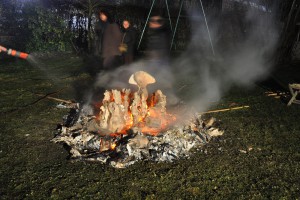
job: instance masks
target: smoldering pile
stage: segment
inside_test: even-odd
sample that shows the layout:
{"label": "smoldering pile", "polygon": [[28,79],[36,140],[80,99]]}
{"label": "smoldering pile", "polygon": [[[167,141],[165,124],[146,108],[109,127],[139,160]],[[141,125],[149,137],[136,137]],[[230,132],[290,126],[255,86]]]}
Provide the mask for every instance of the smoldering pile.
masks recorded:
{"label": "smoldering pile", "polygon": [[[135,84],[139,87],[139,91],[131,93],[129,89],[106,91],[100,109],[99,113],[86,112],[86,108],[82,108],[78,106],[71,108],[69,115],[65,116],[62,124],[58,126],[56,135],[52,141],[56,143],[61,143],[66,144],[69,148],[70,158],[77,160],[97,161],[108,164],[116,168],[125,168],[139,161],[144,160],[158,162],[171,162],[178,159],[189,157],[191,153],[191,149],[201,149],[201,147],[210,141],[212,137],[222,135],[223,131],[213,127],[215,119],[211,118],[208,122],[204,122],[200,115],[196,114],[190,119],[182,123],[176,121],[176,116],[170,115],[166,112],[166,95],[165,97],[159,89],[148,98],[148,94],[146,90],[146,85],[139,81],[145,81],[148,75],[143,72],[139,72],[131,76],[130,83]],[[150,82],[154,83],[155,79],[151,76]]]}
{"label": "smoldering pile", "polygon": [[[94,161],[98,161],[109,164],[114,167],[120,168],[126,167],[140,160],[146,160],[160,162],[166,161],[171,162],[179,158],[189,157],[191,148],[199,149],[204,145],[210,141],[212,137],[222,135],[224,132],[214,128],[209,124],[205,124],[200,115],[196,115],[184,125],[174,125],[167,130],[155,136],[140,132],[133,129],[128,130],[128,134],[117,137],[113,136],[102,136],[90,130],[95,116],[89,116],[82,114],[79,109],[70,111],[70,115],[65,117],[64,124],[58,128],[57,136],[51,141],[58,143],[66,143],[70,148],[70,155],[72,159]],[[74,120],[74,123],[69,124],[71,119]]]}

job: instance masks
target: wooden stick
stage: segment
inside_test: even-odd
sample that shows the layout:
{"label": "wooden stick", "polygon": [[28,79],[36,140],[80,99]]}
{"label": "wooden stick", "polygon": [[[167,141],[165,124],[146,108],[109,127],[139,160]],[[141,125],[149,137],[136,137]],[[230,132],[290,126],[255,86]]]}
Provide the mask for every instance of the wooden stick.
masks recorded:
{"label": "wooden stick", "polygon": [[0,112],[0,116],[2,114],[6,114],[11,113],[17,111],[18,111],[25,108],[35,104],[40,101],[46,98],[69,104],[74,104],[72,105],[76,104],[71,101],[61,99],[52,97],[48,95],[52,95],[58,93],[59,91],[56,92],[54,92],[46,94],[46,95],[34,93],[35,95],[40,96],[40,98],[32,102],[22,106],[15,108],[9,110],[4,112]]}
{"label": "wooden stick", "polygon": [[213,110],[200,113],[198,114],[216,113],[219,112],[223,112],[228,111],[241,109],[245,108],[249,108],[251,106],[241,106],[239,107],[227,108],[225,109]]}
{"label": "wooden stick", "polygon": [[67,100],[61,99],[49,96],[45,95],[47,96],[40,94],[36,94],[36,95],[44,97],[48,99],[54,100],[59,102],[68,103],[66,104],[71,104],[74,102]]}
{"label": "wooden stick", "polygon": [[266,96],[278,96],[286,94],[285,92],[276,92],[278,93],[275,92],[273,93],[266,93]]}
{"label": "wooden stick", "polygon": [[279,94],[277,93],[271,93],[267,94],[267,96],[277,96]]}

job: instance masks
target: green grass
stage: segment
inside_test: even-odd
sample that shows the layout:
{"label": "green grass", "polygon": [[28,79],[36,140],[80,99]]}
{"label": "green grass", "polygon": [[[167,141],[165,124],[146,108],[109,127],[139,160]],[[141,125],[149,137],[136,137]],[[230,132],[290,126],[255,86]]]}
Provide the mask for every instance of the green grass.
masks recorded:
{"label": "green grass", "polygon": [[86,69],[86,63],[80,58],[67,55],[60,58],[40,60],[44,66],[54,72],[59,81],[55,83],[40,70],[24,61],[0,63],[0,111],[1,115],[0,124],[0,199],[141,199],[296,199],[300,197],[300,125],[298,118],[300,111],[300,106],[294,104],[288,107],[280,100],[265,96],[265,90],[259,87],[247,90],[240,88],[235,88],[229,91],[214,108],[227,108],[232,103],[239,105],[250,105],[247,109],[210,114],[205,117],[212,116],[220,120],[220,126],[226,131],[223,136],[212,141],[201,151],[195,152],[190,159],[179,160],[173,163],[163,163],[139,162],[125,169],[116,169],[99,163],[81,162],[72,162],[67,159],[68,153],[61,145],[50,142],[54,135],[56,125],[62,122],[63,115],[67,114],[69,110],[56,108],[57,102],[45,99],[32,103],[41,98],[34,93],[46,94],[57,91],[61,91],[52,96],[68,100],[77,100],[84,95],[84,89],[91,83],[92,78]]}

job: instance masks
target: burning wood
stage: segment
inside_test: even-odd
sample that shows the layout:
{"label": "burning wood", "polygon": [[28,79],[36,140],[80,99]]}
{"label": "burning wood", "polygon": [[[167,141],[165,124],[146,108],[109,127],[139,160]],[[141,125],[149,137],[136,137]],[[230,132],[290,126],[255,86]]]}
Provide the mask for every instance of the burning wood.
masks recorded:
{"label": "burning wood", "polygon": [[67,144],[70,148],[71,158],[99,161],[106,163],[118,168],[126,167],[140,160],[167,161],[189,156],[190,149],[200,147],[209,141],[212,136],[222,135],[224,133],[212,127],[215,119],[211,120],[206,125],[199,116],[187,122],[188,125],[174,125],[175,117],[167,113],[166,108],[166,97],[159,89],[148,98],[148,93],[145,85],[155,82],[155,79],[145,72],[138,72],[131,76],[129,82],[135,81],[139,88],[137,92],[132,92],[128,89],[106,91],[100,107],[100,112],[95,115],[89,115],[77,108],[71,110],[70,114],[66,117],[63,125],[59,126],[57,136],[51,141]]}
{"label": "burning wood", "polygon": [[139,131],[154,135],[167,125],[173,119],[166,112],[165,105],[166,107],[166,98],[160,90],[156,91],[151,97],[150,103],[145,98],[144,93],[136,92],[132,94],[129,89],[124,89],[121,91],[114,90],[105,92],[98,118],[99,122],[100,132],[98,132],[102,135],[119,134],[126,134],[126,131],[134,127],[138,129]]}

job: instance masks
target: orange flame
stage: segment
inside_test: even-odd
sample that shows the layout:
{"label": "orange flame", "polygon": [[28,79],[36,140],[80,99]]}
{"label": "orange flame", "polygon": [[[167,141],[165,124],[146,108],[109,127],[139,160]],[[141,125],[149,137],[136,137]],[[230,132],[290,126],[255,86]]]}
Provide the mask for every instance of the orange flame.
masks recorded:
{"label": "orange flame", "polygon": [[[134,124],[134,118],[129,109],[128,112],[128,116],[125,116],[125,127],[120,131],[113,133],[110,134],[110,136],[115,137],[117,137],[121,135],[126,135],[131,128],[135,127],[139,128],[141,132],[149,134],[155,136],[163,130],[164,130],[177,119],[174,115],[164,113],[163,115],[162,115],[160,110],[154,109],[153,109],[157,103],[156,101],[155,94],[153,94],[150,100],[146,103],[148,104],[146,107],[147,111],[147,115],[142,117],[139,117],[137,124]],[[158,122],[159,126],[157,127],[148,127],[147,124],[146,120],[150,120],[149,119],[155,120],[155,118]],[[93,105],[100,109],[102,103],[96,103]],[[132,93],[131,93],[128,98],[129,104],[133,96]],[[115,100],[112,94],[110,97],[110,101],[112,102],[116,101]],[[125,93],[121,92],[121,97],[124,101],[125,97]],[[115,149],[116,145],[115,143],[111,145],[111,149]],[[97,119],[99,119],[99,117],[97,114]]]}

